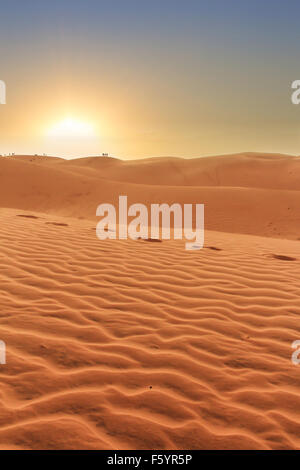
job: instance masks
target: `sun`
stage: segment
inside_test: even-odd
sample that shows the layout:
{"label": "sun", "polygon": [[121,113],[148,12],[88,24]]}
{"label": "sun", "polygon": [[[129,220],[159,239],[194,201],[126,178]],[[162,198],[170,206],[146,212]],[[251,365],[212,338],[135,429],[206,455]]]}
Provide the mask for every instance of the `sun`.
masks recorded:
{"label": "sun", "polygon": [[89,137],[93,137],[95,134],[94,127],[89,123],[78,120],[73,118],[68,117],[53,125],[48,129],[47,134],[48,137],[62,138],[75,137],[80,138]]}

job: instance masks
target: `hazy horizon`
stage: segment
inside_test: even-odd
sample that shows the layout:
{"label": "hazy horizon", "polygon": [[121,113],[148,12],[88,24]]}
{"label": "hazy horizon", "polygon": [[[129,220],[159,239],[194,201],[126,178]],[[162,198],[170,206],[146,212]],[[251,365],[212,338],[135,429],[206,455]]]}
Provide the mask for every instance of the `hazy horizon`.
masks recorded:
{"label": "hazy horizon", "polygon": [[225,157],[245,155],[270,156],[282,155],[282,156],[299,158],[300,154],[291,154],[276,152],[244,151],[246,152],[239,152],[219,154],[200,155],[191,157],[192,156],[178,155],[152,155],[138,156],[130,158],[130,156],[123,157],[118,155],[105,155],[99,154],[75,155],[67,156],[59,154],[32,154],[18,153],[0,154],[0,157],[29,157],[27,158],[41,157],[58,158],[67,160],[89,158],[111,158],[119,160],[128,161],[140,160],[155,159],[166,159],[170,158],[187,160],[194,159],[221,157]]}

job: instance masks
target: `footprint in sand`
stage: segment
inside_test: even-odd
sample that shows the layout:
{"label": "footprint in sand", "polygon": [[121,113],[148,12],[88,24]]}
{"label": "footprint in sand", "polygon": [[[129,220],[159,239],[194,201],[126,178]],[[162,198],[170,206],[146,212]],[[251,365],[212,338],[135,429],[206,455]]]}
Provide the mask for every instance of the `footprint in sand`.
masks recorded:
{"label": "footprint in sand", "polygon": [[273,254],[272,257],[279,260],[288,261],[296,261],[297,259],[295,258],[283,255],[279,255]]}
{"label": "footprint in sand", "polygon": [[45,223],[49,225],[62,226],[67,226],[69,225],[65,223],[51,222],[47,222]]}
{"label": "footprint in sand", "polygon": [[17,217],[20,217],[34,219],[38,219],[39,217],[32,215],[28,215],[18,214]]}
{"label": "footprint in sand", "polygon": [[138,237],[137,240],[141,240],[149,242],[162,242],[162,240],[160,239],[150,238],[146,238]]}

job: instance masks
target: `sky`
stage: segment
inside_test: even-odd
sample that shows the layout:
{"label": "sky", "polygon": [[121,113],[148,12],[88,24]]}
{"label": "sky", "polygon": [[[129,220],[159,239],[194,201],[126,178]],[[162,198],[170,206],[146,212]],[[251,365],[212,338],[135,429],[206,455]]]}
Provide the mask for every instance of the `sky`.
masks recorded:
{"label": "sky", "polygon": [[300,3],[295,0],[206,0],[159,0],[111,0],[107,1],[97,0],[0,0],[0,80],[6,81],[6,105],[0,105],[0,154],[43,154],[63,156],[68,158],[106,153],[125,159],[158,156],[175,156],[190,157],[252,151],[300,154],[300,106],[291,104],[291,83],[300,77],[300,30],[299,25]]}

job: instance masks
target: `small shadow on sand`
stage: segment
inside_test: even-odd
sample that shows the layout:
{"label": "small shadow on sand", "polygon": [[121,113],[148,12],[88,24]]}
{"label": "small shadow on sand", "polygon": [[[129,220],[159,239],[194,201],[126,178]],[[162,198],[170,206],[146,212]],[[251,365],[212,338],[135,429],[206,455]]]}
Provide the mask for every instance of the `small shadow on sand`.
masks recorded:
{"label": "small shadow on sand", "polygon": [[38,219],[39,217],[32,215],[17,215],[17,217],[20,217],[34,219]]}
{"label": "small shadow on sand", "polygon": [[49,225],[62,226],[67,226],[69,225],[65,223],[51,222],[47,222],[45,223]]}
{"label": "small shadow on sand", "polygon": [[153,238],[146,238],[138,237],[137,240],[141,240],[149,242],[162,242],[162,240]]}
{"label": "small shadow on sand", "polygon": [[283,255],[279,255],[273,254],[272,257],[279,260],[288,261],[296,261],[297,259],[295,258]]}
{"label": "small shadow on sand", "polygon": [[221,251],[223,250],[217,247],[211,246],[206,247],[211,250],[217,251]]}

